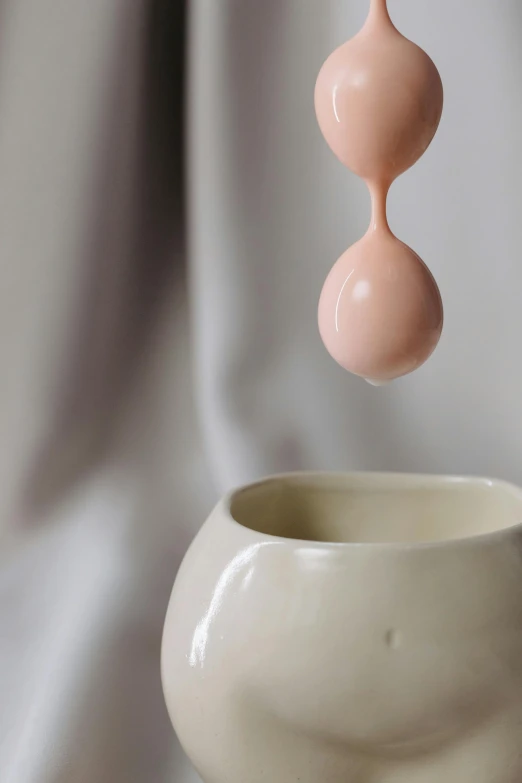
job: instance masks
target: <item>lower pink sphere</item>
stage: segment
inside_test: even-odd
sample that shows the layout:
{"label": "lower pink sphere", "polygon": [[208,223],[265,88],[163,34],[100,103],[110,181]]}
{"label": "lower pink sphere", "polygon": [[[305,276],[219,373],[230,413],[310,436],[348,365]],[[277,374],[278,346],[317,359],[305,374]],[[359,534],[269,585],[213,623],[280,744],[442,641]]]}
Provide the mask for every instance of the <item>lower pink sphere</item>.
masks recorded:
{"label": "lower pink sphere", "polygon": [[331,270],[321,293],[318,316],[321,336],[329,353],[346,370],[374,382],[385,382],[414,371],[428,359],[439,341],[443,324],[443,309],[440,293],[432,274],[417,254],[388,231],[371,231],[344,253]]}

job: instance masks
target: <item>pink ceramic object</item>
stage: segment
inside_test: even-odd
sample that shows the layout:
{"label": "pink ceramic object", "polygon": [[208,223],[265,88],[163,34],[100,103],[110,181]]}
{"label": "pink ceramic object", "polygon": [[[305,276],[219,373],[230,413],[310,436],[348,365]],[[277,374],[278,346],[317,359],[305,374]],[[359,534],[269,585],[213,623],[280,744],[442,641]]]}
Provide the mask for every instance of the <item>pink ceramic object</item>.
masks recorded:
{"label": "pink ceramic object", "polygon": [[386,197],[392,181],[416,162],[429,146],[440,121],[443,101],[442,84],[437,69],[426,53],[399,33],[390,20],[385,0],[372,0],[370,13],[364,27],[353,39],[336,50],[324,64],[316,83],[315,102],[318,121],[327,143],[340,160],[367,183],[372,195],[373,215],[367,235],[341,257],[327,278],[319,304],[319,328],[326,347],[336,361],[348,370],[376,382],[384,382],[412,371],[425,361],[435,348],[442,330],[443,316],[441,297],[432,275],[417,255],[393,235],[386,220]]}

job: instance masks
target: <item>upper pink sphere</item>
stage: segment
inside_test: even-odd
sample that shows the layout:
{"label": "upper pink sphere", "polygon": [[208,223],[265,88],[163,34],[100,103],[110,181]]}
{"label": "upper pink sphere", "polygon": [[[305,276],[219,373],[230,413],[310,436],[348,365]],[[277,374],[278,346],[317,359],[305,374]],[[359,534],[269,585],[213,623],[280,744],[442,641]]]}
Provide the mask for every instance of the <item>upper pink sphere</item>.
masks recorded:
{"label": "upper pink sphere", "polygon": [[369,181],[390,183],[419,159],[432,141],[441,117],[443,102],[443,87],[436,66],[424,51],[400,34],[384,12],[372,13],[360,33],[336,50],[323,65],[317,80],[315,92],[315,105],[319,125],[328,144],[341,161],[360,177]]}

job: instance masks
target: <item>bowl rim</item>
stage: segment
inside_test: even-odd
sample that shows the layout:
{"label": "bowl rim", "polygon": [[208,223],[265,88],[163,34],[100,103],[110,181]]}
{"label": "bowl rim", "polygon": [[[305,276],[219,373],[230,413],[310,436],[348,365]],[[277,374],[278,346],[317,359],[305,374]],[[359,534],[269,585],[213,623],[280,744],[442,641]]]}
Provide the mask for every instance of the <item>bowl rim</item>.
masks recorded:
{"label": "bowl rim", "polygon": [[[226,519],[228,523],[255,536],[259,540],[303,548],[327,549],[339,552],[359,549],[378,551],[412,551],[463,548],[491,545],[522,536],[522,488],[506,480],[482,476],[458,474],[440,474],[376,471],[292,471],[272,474],[232,489],[220,500],[216,508]],[[282,536],[262,532],[244,525],[233,516],[232,507],[235,500],[243,493],[275,482],[306,483],[310,486],[343,483],[358,488],[377,486],[383,488],[425,488],[461,486],[486,488],[511,495],[520,503],[521,521],[492,531],[454,538],[444,538],[431,541],[379,541],[371,542],[361,541],[331,542]]]}

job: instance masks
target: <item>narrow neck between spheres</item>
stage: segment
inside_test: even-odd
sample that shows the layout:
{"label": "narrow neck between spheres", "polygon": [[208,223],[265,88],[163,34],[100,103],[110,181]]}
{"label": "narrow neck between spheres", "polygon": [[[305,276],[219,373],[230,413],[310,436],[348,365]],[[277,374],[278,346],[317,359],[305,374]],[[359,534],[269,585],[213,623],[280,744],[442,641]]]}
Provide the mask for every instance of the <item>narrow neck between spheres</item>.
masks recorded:
{"label": "narrow neck between spheres", "polygon": [[387,233],[391,233],[387,217],[387,199],[390,185],[388,183],[368,183],[371,199],[371,221],[369,231],[371,233],[379,231]]}

